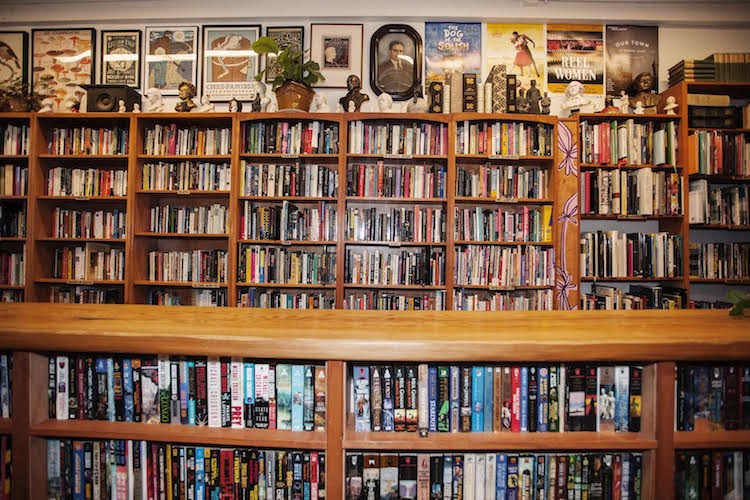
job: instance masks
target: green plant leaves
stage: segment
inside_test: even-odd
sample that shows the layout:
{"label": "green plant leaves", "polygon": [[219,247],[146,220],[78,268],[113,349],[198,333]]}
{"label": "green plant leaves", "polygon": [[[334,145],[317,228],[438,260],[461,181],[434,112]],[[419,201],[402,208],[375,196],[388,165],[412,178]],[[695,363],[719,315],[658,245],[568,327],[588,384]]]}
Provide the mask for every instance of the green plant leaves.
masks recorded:
{"label": "green plant leaves", "polygon": [[747,294],[739,290],[732,290],[728,292],[727,297],[730,302],[734,304],[729,312],[730,316],[737,316],[743,314],[745,308],[750,308],[750,294]]}
{"label": "green plant leaves", "polygon": [[269,53],[279,53],[279,48],[277,42],[273,39],[269,37],[259,37],[251,46],[252,50],[259,55],[263,55]]}
{"label": "green plant leaves", "polygon": [[304,53],[291,47],[287,47],[280,51],[276,41],[268,37],[261,37],[252,44],[252,49],[259,55],[272,53],[276,54],[276,58],[270,58],[267,67],[255,75],[256,81],[260,81],[269,69],[276,76],[272,83],[273,90],[290,81],[299,83],[309,88],[316,83],[325,79],[321,73],[319,64],[311,60],[304,62]]}

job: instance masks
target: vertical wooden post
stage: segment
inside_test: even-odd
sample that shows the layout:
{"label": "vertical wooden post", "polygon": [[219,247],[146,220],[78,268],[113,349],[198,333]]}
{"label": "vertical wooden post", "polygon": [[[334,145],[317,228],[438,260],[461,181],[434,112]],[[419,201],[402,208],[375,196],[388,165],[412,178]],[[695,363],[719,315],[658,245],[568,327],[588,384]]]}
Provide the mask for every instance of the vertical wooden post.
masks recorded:
{"label": "vertical wooden post", "polygon": [[672,500],[674,496],[674,484],[673,480],[675,452],[674,445],[674,405],[675,395],[674,391],[675,379],[675,362],[662,362],[657,365],[657,397],[653,399],[656,409],[656,424],[655,435],[657,442],[654,464],[654,477],[659,479],[655,481],[654,497],[663,500]]}
{"label": "vertical wooden post", "polygon": [[13,475],[11,479],[12,496],[13,500],[21,500],[31,498],[30,494],[32,483],[36,478],[31,471],[32,460],[31,451],[31,441],[28,431],[30,420],[30,406],[28,397],[30,393],[30,352],[13,352],[12,393],[12,435],[11,452],[13,468]]}
{"label": "vertical wooden post", "polygon": [[342,442],[345,413],[345,375],[344,368],[345,364],[341,361],[327,361],[326,424],[326,498],[337,499],[343,498],[344,488],[344,466]]}

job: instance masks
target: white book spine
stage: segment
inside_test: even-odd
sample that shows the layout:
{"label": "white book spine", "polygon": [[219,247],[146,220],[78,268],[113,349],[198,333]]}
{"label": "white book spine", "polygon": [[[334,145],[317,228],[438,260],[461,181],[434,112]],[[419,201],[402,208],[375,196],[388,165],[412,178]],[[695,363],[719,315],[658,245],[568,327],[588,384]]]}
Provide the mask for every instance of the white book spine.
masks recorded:
{"label": "white book spine", "polygon": [[221,427],[221,364],[219,359],[211,356],[207,361],[207,394],[208,416],[208,423],[209,427]]}
{"label": "white book spine", "polygon": [[56,365],[57,379],[56,415],[57,420],[67,420],[69,417],[69,375],[68,356],[58,356]]}
{"label": "white book spine", "polygon": [[464,497],[463,495],[464,500],[475,500],[475,496],[476,458],[475,454],[469,453],[464,455],[464,485],[463,489]]}
{"label": "white book spine", "polygon": [[479,500],[485,499],[486,481],[486,455],[481,453],[475,455],[475,498]]}
{"label": "white book spine", "polygon": [[244,381],[243,372],[243,364],[241,359],[236,358],[232,358],[231,363],[231,424],[232,428],[244,428],[244,402],[243,398],[244,394],[243,381]]}

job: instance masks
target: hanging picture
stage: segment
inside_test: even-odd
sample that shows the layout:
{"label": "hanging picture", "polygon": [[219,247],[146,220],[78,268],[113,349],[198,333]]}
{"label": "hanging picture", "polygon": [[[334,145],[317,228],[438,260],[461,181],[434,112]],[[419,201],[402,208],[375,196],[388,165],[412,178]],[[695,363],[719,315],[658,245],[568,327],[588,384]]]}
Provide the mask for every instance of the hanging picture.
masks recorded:
{"label": "hanging picture", "polygon": [[0,86],[4,86],[11,85],[15,83],[27,83],[28,79],[28,32],[0,32],[0,69]]}
{"label": "hanging picture", "polygon": [[363,24],[311,24],[310,55],[311,60],[318,62],[325,80],[315,85],[316,87],[329,88],[346,88],[348,75],[356,75],[361,81],[362,75],[363,37]]}
{"label": "hanging picture", "polygon": [[444,81],[444,76],[446,72],[469,73],[475,73],[481,81],[481,59],[482,51],[481,47],[482,31],[482,23],[463,23],[425,22],[425,45],[426,81]]}
{"label": "hanging picture", "polygon": [[544,41],[545,37],[543,24],[487,24],[487,69],[491,68],[495,65],[505,65],[507,74],[515,74],[518,85],[524,89],[529,89],[531,80],[535,81],[536,88],[542,92],[546,89],[545,74],[545,66],[546,54]]}
{"label": "hanging picture", "polygon": [[411,26],[400,24],[390,24],[381,27],[372,36],[370,46],[370,84],[374,92],[378,95],[384,92],[390,95],[396,100],[405,100],[411,98],[416,90],[421,90],[422,84],[422,38]]}
{"label": "hanging picture", "polygon": [[102,50],[100,84],[123,84],[136,88],[140,88],[140,76],[141,30],[131,31],[102,31],[101,38],[101,49]]}
{"label": "hanging picture", "polygon": [[608,97],[619,97],[622,90],[632,97],[642,93],[656,93],[657,89],[658,61],[658,26],[619,26],[607,25],[606,30],[606,93]]}
{"label": "hanging picture", "polygon": [[74,98],[80,101],[85,92],[79,85],[93,84],[94,80],[94,65],[95,29],[66,29],[32,30],[32,79],[35,92],[44,97],[51,97],[53,101],[53,110],[64,109],[64,103],[68,100]]}
{"label": "hanging picture", "polygon": [[228,102],[233,98],[240,100],[251,100],[257,92],[258,86],[255,77],[259,70],[259,58],[251,48],[252,43],[256,41],[260,35],[261,25],[248,25],[244,26],[203,26],[202,87],[202,94],[210,96],[211,101]]}
{"label": "hanging picture", "polygon": [[[301,52],[303,51],[304,37],[304,26],[292,26],[288,27],[267,27],[265,35],[275,40],[280,50],[290,46]],[[267,69],[265,76],[265,83],[271,83],[275,79],[276,73]],[[275,54],[266,54],[265,67],[269,69],[269,63],[275,58]]]}
{"label": "hanging picture", "polygon": [[197,49],[198,27],[146,27],[146,77],[144,89],[156,88],[160,90],[162,95],[178,95],[178,87],[182,81],[197,84]]}
{"label": "hanging picture", "polygon": [[585,93],[599,95],[603,94],[603,37],[601,25],[547,25],[547,79],[548,91],[552,93],[564,93],[568,84],[572,81],[578,81],[583,84]]}

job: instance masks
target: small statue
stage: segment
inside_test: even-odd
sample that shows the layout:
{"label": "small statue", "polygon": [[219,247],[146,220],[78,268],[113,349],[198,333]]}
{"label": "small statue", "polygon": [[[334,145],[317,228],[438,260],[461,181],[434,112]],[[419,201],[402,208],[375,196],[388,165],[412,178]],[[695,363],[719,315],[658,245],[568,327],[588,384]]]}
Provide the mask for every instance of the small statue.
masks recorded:
{"label": "small statue", "polygon": [[197,93],[195,85],[184,80],[178,87],[180,102],[179,100],[175,106],[175,110],[178,112],[189,112],[196,108],[197,106],[193,100]]}
{"label": "small statue", "polygon": [[164,103],[162,99],[160,90],[157,88],[150,88],[147,92],[146,96],[148,105],[148,111],[153,113],[164,112]]}
{"label": "small statue", "polygon": [[[351,112],[359,111],[363,102],[369,101],[369,96],[361,92],[361,81],[359,77],[355,75],[350,75],[347,79],[347,94],[338,101],[341,103],[342,108],[345,108]],[[351,109],[350,103],[354,103],[354,109]]]}
{"label": "small statue", "polygon": [[414,91],[413,98],[407,104],[406,108],[406,112],[411,113],[428,113],[428,105],[426,100],[422,96],[421,88]]}
{"label": "small statue", "polygon": [[268,105],[267,110],[265,110],[269,113],[274,113],[279,111],[277,103],[275,101],[271,101]]}
{"label": "small statue", "polygon": [[65,103],[65,107],[68,112],[74,113],[78,113],[80,109],[80,101],[73,97],[73,98],[68,99]]}
{"label": "small statue", "polygon": [[133,108],[133,113],[140,113],[141,111],[141,105],[138,103],[134,103]]}
{"label": "small statue", "polygon": [[630,105],[629,104],[629,97],[625,92],[624,90],[621,91],[620,104],[620,112],[624,114],[628,114]]}
{"label": "small statue", "polygon": [[215,105],[213,105],[210,101],[210,96],[204,94],[201,98],[201,105],[200,109],[197,110],[200,112],[214,112],[215,110]]}
{"label": "small statue", "polygon": [[126,108],[125,101],[123,100],[119,100],[118,105],[118,112],[120,113],[124,113],[126,112]]}
{"label": "small statue", "polygon": [[260,92],[256,92],[254,99],[253,99],[250,104],[252,113],[253,112],[260,112],[261,110],[261,99]]}
{"label": "small statue", "polygon": [[230,101],[229,104],[229,112],[241,112],[242,110],[242,103],[238,101],[237,100],[237,99],[233,97]]}
{"label": "small statue", "polygon": [[540,90],[536,86],[536,80],[530,80],[530,87],[526,93],[526,101],[528,105],[528,112],[534,114],[540,114],[540,107],[539,102],[541,98],[541,94]]}
{"label": "small statue", "polygon": [[661,97],[656,92],[656,80],[655,76],[648,72],[644,72],[637,75],[633,80],[629,88],[629,95],[633,98],[635,102],[641,101],[645,112],[651,113],[655,113],[657,107],[661,101]]}
{"label": "small statue", "polygon": [[342,104],[337,102],[335,108],[335,112],[338,113],[343,113],[344,110],[343,109]]}
{"label": "small statue", "polygon": [[644,114],[645,110],[641,101],[637,101],[636,105],[634,109],[634,114],[638,114],[640,115]]}
{"label": "small statue", "polygon": [[561,108],[571,113],[581,109],[581,108],[590,104],[590,99],[585,98],[584,89],[584,85],[578,81],[572,81],[567,85],[565,93],[566,99]]}
{"label": "small statue", "polygon": [[350,112],[355,112],[356,110],[356,106],[354,101],[353,100],[349,100],[351,101],[348,101],[348,107],[347,111]]}
{"label": "small statue", "polygon": [[676,98],[673,96],[668,96],[666,102],[664,109],[665,110],[667,115],[674,115],[676,114],[675,109],[679,106],[676,102]]}
{"label": "small statue", "polygon": [[260,96],[260,112],[267,112],[270,102],[271,104],[271,99],[266,96],[267,88],[264,82],[259,82],[259,88],[258,93]]}
{"label": "small statue", "polygon": [[378,111],[384,113],[390,113],[394,111],[392,109],[393,101],[392,97],[388,94],[384,92],[378,98]]}
{"label": "small statue", "polygon": [[524,91],[522,87],[519,87],[516,102],[517,109],[519,113],[529,113],[529,104],[524,94]]}
{"label": "small statue", "polygon": [[544,97],[542,97],[540,101],[541,109],[541,114],[548,115],[550,114],[551,100],[546,91],[545,90]]}
{"label": "small statue", "polygon": [[313,101],[315,105],[315,112],[324,113],[330,112],[330,107],[327,102],[325,95],[319,92],[315,94]]}
{"label": "small statue", "polygon": [[54,99],[50,97],[47,97],[41,101],[41,107],[38,112],[39,113],[47,113],[52,112],[52,107],[54,104]]}

